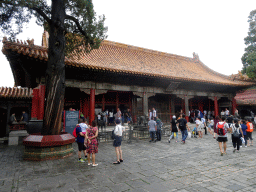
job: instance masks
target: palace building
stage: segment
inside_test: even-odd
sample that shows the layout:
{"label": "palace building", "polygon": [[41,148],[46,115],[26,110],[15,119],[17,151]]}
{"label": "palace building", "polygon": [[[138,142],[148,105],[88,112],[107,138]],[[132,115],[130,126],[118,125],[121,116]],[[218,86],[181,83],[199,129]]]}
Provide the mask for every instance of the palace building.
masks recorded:
{"label": "palace building", "polygon": [[[137,116],[148,115],[148,110],[154,107],[157,111],[157,115],[165,122],[169,122],[171,117],[178,111],[183,110],[188,118],[190,109],[195,109],[213,111],[217,116],[222,109],[227,108],[234,113],[236,106],[235,96],[237,91],[250,87],[255,85],[255,81],[245,80],[223,75],[212,70],[200,61],[199,56],[194,53],[192,58],[156,51],[110,41],[104,40],[99,49],[93,50],[88,54],[82,54],[78,57],[70,58],[65,58],[66,74],[65,109],[71,107],[80,111],[88,118],[90,123],[95,117],[95,111],[106,110],[116,112],[117,107],[123,111],[131,109],[134,122]],[[33,93],[31,113],[31,118],[38,119],[42,119],[43,115],[45,83],[45,74],[48,57],[48,37],[47,32],[44,32],[41,46],[34,45],[33,40],[25,42],[19,41],[12,42],[4,38],[2,51],[6,56],[10,64],[13,74],[16,86],[27,87],[33,89]]]}

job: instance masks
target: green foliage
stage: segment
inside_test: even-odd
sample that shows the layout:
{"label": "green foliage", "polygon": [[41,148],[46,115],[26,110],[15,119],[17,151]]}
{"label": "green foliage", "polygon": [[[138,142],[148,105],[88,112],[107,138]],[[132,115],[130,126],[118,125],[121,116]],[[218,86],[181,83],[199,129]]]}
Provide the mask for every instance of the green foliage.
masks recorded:
{"label": "green foliage", "polygon": [[[99,48],[101,41],[106,38],[107,27],[104,26],[105,17],[103,15],[96,20],[96,15],[93,9],[93,5],[91,0],[62,0],[65,5],[65,10],[66,14],[64,22],[64,28],[63,30],[66,35],[66,46],[65,51],[67,56],[71,53],[90,52],[92,49]],[[51,19],[51,7],[49,4],[49,0],[0,0],[0,27],[3,32],[8,36],[14,39],[16,35],[22,32],[23,26],[24,24],[29,22],[32,17],[37,18],[36,23],[42,26],[44,25],[46,30],[48,29],[47,27],[50,22],[56,22]]]}
{"label": "green foliage", "polygon": [[249,29],[248,36],[244,38],[245,44],[247,47],[245,48],[245,52],[241,59],[243,64],[243,68],[242,73],[246,73],[249,78],[256,79],[256,10],[252,10],[254,11],[251,11],[249,16],[248,19],[249,25]]}

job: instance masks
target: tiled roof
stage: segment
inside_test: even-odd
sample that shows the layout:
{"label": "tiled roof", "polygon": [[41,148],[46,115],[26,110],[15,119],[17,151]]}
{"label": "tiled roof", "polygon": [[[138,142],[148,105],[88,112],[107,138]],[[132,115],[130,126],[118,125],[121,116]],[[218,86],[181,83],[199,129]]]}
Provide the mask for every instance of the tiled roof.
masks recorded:
{"label": "tiled roof", "polygon": [[238,105],[256,105],[256,89],[249,89],[247,90],[246,90],[242,92],[236,94],[235,98],[236,100]]}
{"label": "tiled roof", "polygon": [[[123,73],[150,76],[169,79],[195,81],[235,86],[248,86],[256,83],[255,82],[236,79],[223,75],[212,70],[200,61],[197,55],[192,58],[185,57],[156,51],[118,43],[105,40],[102,43],[99,49],[93,50],[88,54],[80,54],[81,57],[65,58],[65,64],[71,66],[83,68],[95,69]],[[3,44],[3,51],[5,54],[7,49],[11,49],[11,50],[21,54],[47,61],[48,58],[47,47],[41,46],[36,46],[32,43],[28,44],[21,42],[12,42],[8,41],[4,37]]]}
{"label": "tiled roof", "polygon": [[33,89],[31,88],[11,87],[13,88],[7,87],[0,87],[0,98],[28,98],[32,98]]}

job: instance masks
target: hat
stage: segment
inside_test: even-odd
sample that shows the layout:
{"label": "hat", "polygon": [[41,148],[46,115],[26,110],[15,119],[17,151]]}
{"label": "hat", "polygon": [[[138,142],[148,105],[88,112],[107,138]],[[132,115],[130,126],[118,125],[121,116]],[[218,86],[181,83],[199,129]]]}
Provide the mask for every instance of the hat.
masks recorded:
{"label": "hat", "polygon": [[176,118],[176,116],[174,114],[172,118]]}

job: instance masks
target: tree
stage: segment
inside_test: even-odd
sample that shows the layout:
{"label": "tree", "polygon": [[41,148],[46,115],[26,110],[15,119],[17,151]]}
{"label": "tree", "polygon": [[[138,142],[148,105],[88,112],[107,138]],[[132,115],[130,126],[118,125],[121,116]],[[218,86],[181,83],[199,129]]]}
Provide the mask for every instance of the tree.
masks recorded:
{"label": "tree", "polygon": [[254,79],[256,79],[256,10],[252,10],[254,11],[251,11],[249,16],[248,19],[249,25],[249,29],[248,36],[244,38],[245,44],[248,46],[245,48],[245,52],[241,59],[243,64],[243,68],[242,72],[247,74],[248,77]]}
{"label": "tree", "polygon": [[65,82],[65,64],[64,62],[65,56],[71,56],[75,53],[85,52],[89,52],[93,49],[99,48],[101,42],[106,36],[105,34],[107,29],[104,25],[105,16],[99,18],[97,22],[93,8],[92,0],[52,0],[49,6],[49,0],[0,0],[0,27],[5,34],[9,34],[13,38],[22,31],[23,24],[29,22],[33,15],[37,18],[36,23],[39,25],[44,25],[47,30],[48,28],[49,36],[48,59],[46,74],[46,91],[45,112],[42,133],[44,135],[50,135],[59,134],[61,131],[61,120],[64,104]]}

